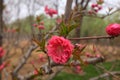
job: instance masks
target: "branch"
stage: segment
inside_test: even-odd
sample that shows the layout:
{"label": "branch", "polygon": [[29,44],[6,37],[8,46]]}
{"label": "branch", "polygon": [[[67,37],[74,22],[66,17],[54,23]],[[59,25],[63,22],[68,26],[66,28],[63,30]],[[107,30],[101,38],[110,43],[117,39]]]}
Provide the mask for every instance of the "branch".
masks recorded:
{"label": "branch", "polygon": [[94,36],[90,37],[86,37],[76,38],[67,38],[70,40],[85,40],[98,39],[111,39],[115,37],[112,36]]}
{"label": "branch", "polygon": [[87,0],[87,1],[84,7],[83,6],[83,10],[85,10],[87,8],[88,4],[90,1],[91,0]]}
{"label": "branch", "polygon": [[59,67],[58,66],[57,71],[50,75],[50,77],[46,80],[52,80],[55,76],[61,72],[64,67]]}
{"label": "branch", "polygon": [[37,48],[38,46],[33,45],[32,47],[31,45],[27,52],[23,57],[21,61],[18,65],[14,70],[13,72],[13,76],[16,76],[18,72],[23,66],[26,62],[27,60],[30,56],[33,50]]}
{"label": "branch", "polygon": [[65,16],[64,14],[65,18],[64,21],[67,22],[70,16],[72,4],[73,0],[67,0],[66,5],[65,12]]}
{"label": "branch", "polygon": [[101,78],[108,77],[109,77],[111,73],[113,75],[120,75],[120,71],[112,71],[114,72],[110,72],[110,74],[109,73],[105,73],[96,77],[89,79],[92,80],[97,80]]}
{"label": "branch", "polygon": [[[115,10],[114,12],[108,13],[108,14],[103,16],[99,16],[95,15],[96,16],[85,14],[83,14],[83,16],[87,16],[97,18],[103,19],[119,11],[120,11],[120,9]],[[84,10],[83,12],[85,12]]]}
{"label": "branch", "polygon": [[120,9],[118,9],[113,12],[106,14],[108,15],[103,16],[103,18],[104,18],[113,14],[119,11]]}
{"label": "branch", "polygon": [[[96,64],[104,61],[104,58],[102,57],[98,58],[93,58],[85,60],[88,64]],[[33,74],[35,73],[31,72],[29,74],[22,76],[20,75],[18,76],[20,80],[24,80],[22,79],[26,80],[30,80],[32,77],[33,76],[35,75]],[[50,72],[48,65],[48,63],[47,63],[43,65],[39,68],[42,69],[44,72],[44,74],[50,74],[49,70]],[[70,66],[70,64],[57,64],[52,61],[51,62],[51,67],[54,68],[52,67],[63,66]],[[78,62],[74,65],[79,65],[82,64]],[[52,72],[51,74],[53,74]],[[43,74],[42,73],[42,75],[43,75]],[[38,76],[39,76],[39,75],[38,74]]]}

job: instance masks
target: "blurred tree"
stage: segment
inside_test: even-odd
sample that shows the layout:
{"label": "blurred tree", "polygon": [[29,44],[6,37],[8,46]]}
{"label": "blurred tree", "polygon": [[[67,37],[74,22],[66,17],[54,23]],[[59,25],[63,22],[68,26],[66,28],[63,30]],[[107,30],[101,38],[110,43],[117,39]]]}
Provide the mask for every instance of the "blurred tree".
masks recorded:
{"label": "blurred tree", "polygon": [[[3,33],[3,20],[2,16],[3,12],[3,0],[0,0],[0,48],[2,46],[2,42],[3,36],[2,37]],[[2,63],[2,58],[0,58],[0,66]],[[1,77],[1,71],[0,74],[0,80],[1,80],[2,75]]]}

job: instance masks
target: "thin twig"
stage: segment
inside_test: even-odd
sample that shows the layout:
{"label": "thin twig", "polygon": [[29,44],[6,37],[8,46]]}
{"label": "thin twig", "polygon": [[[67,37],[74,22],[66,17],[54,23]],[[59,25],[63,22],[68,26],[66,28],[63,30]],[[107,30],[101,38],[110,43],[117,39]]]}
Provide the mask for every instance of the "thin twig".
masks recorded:
{"label": "thin twig", "polygon": [[70,40],[85,40],[98,39],[111,39],[115,37],[112,36],[94,36],[90,37],[86,37],[74,38],[67,38]]}
{"label": "thin twig", "polygon": [[108,72],[111,74],[105,73],[103,74],[93,78],[89,79],[90,80],[98,80],[98,79],[110,76],[110,74],[115,75],[120,75],[120,71],[114,71],[112,72]]}
{"label": "thin twig", "polygon": [[120,80],[120,77],[119,77],[115,75],[110,73],[111,72],[107,70],[103,67],[98,65],[96,65],[97,67],[103,70],[105,70],[103,71],[107,73],[107,74],[112,76],[118,80]]}

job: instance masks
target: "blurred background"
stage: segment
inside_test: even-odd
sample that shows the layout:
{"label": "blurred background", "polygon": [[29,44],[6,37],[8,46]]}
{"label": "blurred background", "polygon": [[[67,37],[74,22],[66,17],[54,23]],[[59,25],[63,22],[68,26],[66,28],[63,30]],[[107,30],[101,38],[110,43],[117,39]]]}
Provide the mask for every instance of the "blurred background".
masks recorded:
{"label": "blurred background", "polygon": [[[5,51],[8,53],[7,56],[10,55],[9,56],[14,58],[14,60],[11,60],[11,64],[15,64],[11,66],[13,66],[17,65],[17,63],[19,60],[21,55],[23,55],[27,50],[31,43],[32,34],[38,34],[38,29],[34,29],[33,24],[36,23],[36,17],[41,16],[42,16],[44,23],[46,32],[50,30],[49,29],[55,25],[56,25],[56,18],[59,17],[65,13],[65,9],[66,1],[68,0],[3,0],[3,20],[4,28],[3,26],[4,31],[3,44],[4,48],[8,51]],[[120,23],[120,0],[104,0],[104,3],[102,4],[102,8],[97,14],[98,17],[84,16],[83,16],[81,25],[79,33],[80,37],[98,36],[102,36],[107,35],[105,29],[105,27],[111,23]],[[102,39],[100,40],[92,40],[80,41],[80,43],[87,43],[88,45],[87,49],[89,53],[89,49],[94,45],[96,45],[96,46],[103,55],[106,56],[107,60],[108,61],[102,64],[105,68],[109,70],[112,67],[113,63],[117,63],[115,65],[117,66],[112,69],[117,71],[120,70],[120,61],[119,63],[120,55],[120,37],[116,37],[118,38],[107,40]],[[73,74],[69,68],[67,69],[61,70],[63,71],[52,80],[88,80],[92,77],[94,77],[102,73],[92,65],[90,65],[86,67],[85,66],[84,73],[80,74]],[[44,9],[46,5],[51,8],[56,9],[58,12],[59,13],[51,18],[49,16],[45,14]],[[30,65],[29,62],[35,58],[37,58],[35,56],[39,54],[34,52],[35,53],[31,55],[33,56],[28,60],[28,65],[24,66],[23,70],[27,69]],[[86,10],[89,10],[91,6],[91,4],[96,3],[96,0],[91,0],[88,5]],[[75,37],[76,34],[74,29],[69,36],[70,37]],[[108,15],[109,9],[111,9],[111,13],[113,12],[115,13]],[[72,8],[74,8],[75,2],[75,0],[73,0]],[[100,18],[100,16],[105,16],[104,18]],[[24,74],[26,72],[22,71],[24,72],[19,72]],[[32,69],[28,69],[28,73],[30,70]],[[109,80],[114,80],[112,79],[106,79]],[[105,79],[101,79],[99,80],[103,80]],[[82,0],[77,0],[80,1]],[[88,0],[84,0],[86,1]]]}

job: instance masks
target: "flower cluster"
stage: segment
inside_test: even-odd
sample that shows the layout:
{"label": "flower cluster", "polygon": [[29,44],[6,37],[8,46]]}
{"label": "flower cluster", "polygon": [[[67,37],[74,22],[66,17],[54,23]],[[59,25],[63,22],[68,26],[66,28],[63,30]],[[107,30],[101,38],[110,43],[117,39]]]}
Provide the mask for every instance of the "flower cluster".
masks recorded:
{"label": "flower cluster", "polygon": [[47,48],[47,52],[50,57],[51,57],[54,62],[62,64],[66,63],[70,57],[72,53],[74,47],[73,46],[70,41],[62,37],[57,36],[53,36],[48,42]]}
{"label": "flower cluster", "polygon": [[95,14],[102,9],[102,6],[96,3],[97,4],[92,4],[91,6],[91,10],[87,12],[90,14]]}
{"label": "flower cluster", "polygon": [[120,34],[120,24],[114,23],[115,24],[111,24],[106,27],[106,31],[108,35],[113,36],[119,36]]}
{"label": "flower cluster", "polygon": [[58,14],[57,10],[50,8],[47,7],[49,6],[45,6],[45,13],[49,15],[51,17],[53,17],[54,14]]}
{"label": "flower cluster", "polygon": [[42,20],[41,22],[37,24],[34,24],[32,25],[40,30],[44,29],[45,28],[44,23]]}

